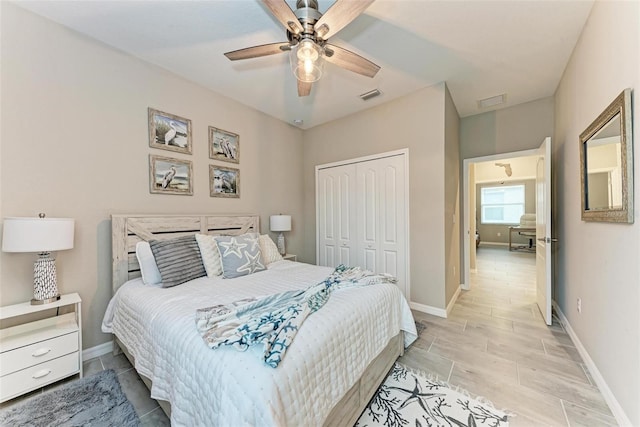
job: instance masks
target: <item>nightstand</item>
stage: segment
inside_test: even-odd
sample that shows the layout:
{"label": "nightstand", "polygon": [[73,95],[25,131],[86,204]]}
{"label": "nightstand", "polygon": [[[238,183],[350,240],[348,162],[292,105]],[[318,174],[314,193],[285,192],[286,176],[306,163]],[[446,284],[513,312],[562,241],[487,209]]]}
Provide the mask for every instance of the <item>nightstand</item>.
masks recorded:
{"label": "nightstand", "polygon": [[82,342],[81,297],[76,293],[63,295],[59,301],[42,305],[32,305],[28,302],[4,307],[0,307],[0,320],[12,318],[71,305],[75,305],[75,312],[53,316],[40,320],[22,324],[0,330],[0,403],[64,378],[77,374],[82,378]]}
{"label": "nightstand", "polygon": [[297,255],[293,254],[287,254],[283,256],[283,258],[284,260],[297,261]]}

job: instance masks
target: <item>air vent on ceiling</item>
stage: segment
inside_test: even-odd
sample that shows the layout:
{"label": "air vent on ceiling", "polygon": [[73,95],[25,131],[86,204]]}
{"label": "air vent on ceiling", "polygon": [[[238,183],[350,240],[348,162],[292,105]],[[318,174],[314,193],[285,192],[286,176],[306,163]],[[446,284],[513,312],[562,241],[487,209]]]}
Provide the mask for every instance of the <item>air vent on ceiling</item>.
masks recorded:
{"label": "air vent on ceiling", "polygon": [[366,101],[370,99],[378,96],[382,94],[381,93],[378,89],[375,89],[359,95],[360,98],[364,101]]}
{"label": "air vent on ceiling", "polygon": [[507,95],[503,94],[480,100],[477,101],[478,105],[479,108],[482,109],[496,106],[505,103]]}

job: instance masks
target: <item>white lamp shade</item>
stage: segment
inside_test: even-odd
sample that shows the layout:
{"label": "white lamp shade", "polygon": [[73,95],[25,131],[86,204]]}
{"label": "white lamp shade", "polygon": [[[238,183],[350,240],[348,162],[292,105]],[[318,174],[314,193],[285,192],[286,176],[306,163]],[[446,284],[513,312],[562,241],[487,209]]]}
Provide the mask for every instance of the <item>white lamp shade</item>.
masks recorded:
{"label": "white lamp shade", "polygon": [[50,252],[70,249],[73,248],[74,236],[74,219],[64,218],[44,218],[26,217],[24,218],[5,218],[4,223],[3,232],[2,251],[7,252]]}
{"label": "white lamp shade", "polygon": [[291,215],[271,215],[270,218],[270,230],[279,232],[286,231],[291,231]]}

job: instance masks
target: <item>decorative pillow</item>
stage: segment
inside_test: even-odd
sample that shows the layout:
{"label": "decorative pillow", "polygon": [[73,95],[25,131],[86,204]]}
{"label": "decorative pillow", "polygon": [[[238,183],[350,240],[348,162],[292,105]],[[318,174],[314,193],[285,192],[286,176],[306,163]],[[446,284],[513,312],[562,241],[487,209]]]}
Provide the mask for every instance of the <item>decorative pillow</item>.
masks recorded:
{"label": "decorative pillow", "polygon": [[222,274],[222,267],[220,253],[215,240],[214,236],[202,234],[196,234],[196,239],[202,258],[203,263],[208,277],[212,278]]}
{"label": "decorative pillow", "polygon": [[254,273],[266,269],[261,259],[261,253],[257,235],[254,233],[237,236],[219,236],[215,237],[216,243],[220,252],[224,278],[234,278]]}
{"label": "decorative pillow", "polygon": [[276,245],[271,238],[267,235],[260,235],[258,239],[263,261],[266,266],[276,261],[279,261],[283,259],[278,250]]}
{"label": "decorative pillow", "polygon": [[194,235],[165,240],[151,240],[149,243],[162,279],[162,287],[172,287],[206,275],[199,248]]}
{"label": "decorative pillow", "polygon": [[157,286],[157,285],[161,284],[162,280],[160,272],[158,268],[150,246],[148,242],[143,241],[136,244],[136,257],[139,264],[143,282],[147,285]]}

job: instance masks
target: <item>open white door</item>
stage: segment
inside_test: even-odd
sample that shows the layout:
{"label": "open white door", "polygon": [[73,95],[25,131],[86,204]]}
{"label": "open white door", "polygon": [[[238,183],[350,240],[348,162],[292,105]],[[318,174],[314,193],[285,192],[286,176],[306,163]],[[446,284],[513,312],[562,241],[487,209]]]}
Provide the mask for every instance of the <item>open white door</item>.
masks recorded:
{"label": "open white door", "polygon": [[536,271],[537,303],[547,325],[552,325],[552,311],[551,307],[552,297],[551,243],[555,240],[551,236],[552,229],[551,216],[551,137],[546,137],[539,149],[539,156],[536,171]]}

